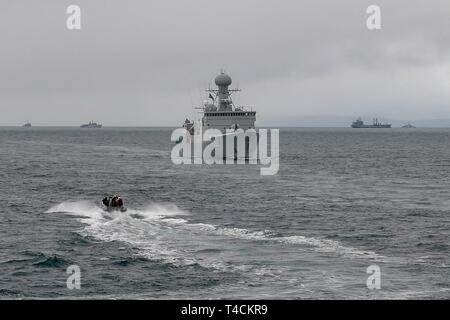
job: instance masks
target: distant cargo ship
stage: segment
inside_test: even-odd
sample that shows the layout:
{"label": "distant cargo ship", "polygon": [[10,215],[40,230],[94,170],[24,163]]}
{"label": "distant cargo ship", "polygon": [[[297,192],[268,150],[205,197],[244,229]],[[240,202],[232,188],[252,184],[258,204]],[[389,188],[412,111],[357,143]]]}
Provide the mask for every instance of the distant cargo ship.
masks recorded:
{"label": "distant cargo ship", "polygon": [[29,122],[28,122],[24,124],[23,127],[32,127],[31,123]]}
{"label": "distant cargo ship", "polygon": [[92,121],[91,120],[88,124],[84,124],[79,127],[83,128],[102,128],[102,125]]}
{"label": "distant cargo ship", "polygon": [[380,123],[376,117],[373,121],[373,124],[369,125],[370,124],[364,124],[364,122],[360,119],[362,118],[358,118],[357,120],[352,123],[351,127],[354,128],[391,128],[392,125],[387,123]]}

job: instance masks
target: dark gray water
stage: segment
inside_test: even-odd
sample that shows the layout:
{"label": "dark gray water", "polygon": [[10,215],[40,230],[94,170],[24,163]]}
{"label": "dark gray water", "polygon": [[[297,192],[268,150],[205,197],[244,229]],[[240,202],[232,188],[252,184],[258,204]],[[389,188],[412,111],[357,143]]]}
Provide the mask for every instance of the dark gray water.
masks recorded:
{"label": "dark gray water", "polygon": [[[4,203],[0,210],[0,298],[50,297],[137,298],[370,298],[450,298],[450,251],[449,244],[450,130],[405,129],[381,130],[324,129],[282,129],[280,133],[280,170],[277,176],[261,176],[257,165],[176,166],[170,161],[170,129],[136,129],[0,128],[0,193]],[[102,197],[112,193],[122,194],[129,209],[128,213],[107,215],[99,208]],[[74,264],[81,268],[81,290],[70,290],[66,288],[67,267]],[[366,268],[377,264],[381,269],[381,290],[368,290]]]}

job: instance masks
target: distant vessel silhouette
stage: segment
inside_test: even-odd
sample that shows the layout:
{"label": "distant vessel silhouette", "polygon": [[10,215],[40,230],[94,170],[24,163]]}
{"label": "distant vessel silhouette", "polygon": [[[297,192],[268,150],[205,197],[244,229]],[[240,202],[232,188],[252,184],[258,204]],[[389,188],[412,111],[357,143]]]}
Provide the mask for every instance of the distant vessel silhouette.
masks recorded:
{"label": "distant vessel silhouette", "polygon": [[28,121],[26,121],[28,122],[24,124],[23,127],[32,127],[31,123]]}
{"label": "distant vessel silhouette", "polygon": [[79,127],[84,128],[102,128],[102,125],[92,121],[91,121],[87,124],[83,124]]}
{"label": "distant vessel silhouette", "polygon": [[409,123],[401,127],[404,128],[416,128],[416,127],[412,125]]}
{"label": "distant vessel silhouette", "polygon": [[351,127],[354,128],[391,128],[392,125],[387,123],[383,123],[379,122],[377,118],[373,119],[373,125],[365,124],[360,117],[357,120],[352,123]]}

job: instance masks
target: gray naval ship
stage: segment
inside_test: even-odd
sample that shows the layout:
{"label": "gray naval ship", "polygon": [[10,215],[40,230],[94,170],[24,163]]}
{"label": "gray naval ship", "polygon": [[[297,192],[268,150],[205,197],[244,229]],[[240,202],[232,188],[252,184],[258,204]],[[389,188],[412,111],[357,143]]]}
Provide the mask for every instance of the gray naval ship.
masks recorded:
{"label": "gray naval ship", "polygon": [[[192,141],[196,136],[209,129],[216,129],[222,132],[222,138],[226,135],[233,135],[236,130],[241,129],[245,131],[249,129],[255,129],[256,111],[250,110],[243,106],[238,106],[233,103],[232,94],[241,91],[239,88],[231,89],[229,88],[232,83],[231,77],[222,71],[215,79],[216,89],[207,89],[208,98],[204,101],[203,106],[197,108],[202,115],[201,119],[193,121],[186,118],[183,126],[188,132],[186,137],[180,139],[175,143],[179,143],[185,139]],[[250,152],[248,138],[245,139],[245,158],[249,159]],[[234,149],[234,160],[238,158],[237,147],[235,144]],[[227,150],[226,145],[227,139],[223,138],[223,151]],[[259,135],[256,133],[256,139],[259,140]],[[224,154],[224,158],[229,155]]]}
{"label": "gray naval ship", "polygon": [[357,120],[352,123],[351,127],[354,128],[391,128],[392,125],[388,123],[383,123],[379,122],[377,118],[373,119],[373,124],[365,124],[360,117]]}
{"label": "gray naval ship", "polygon": [[229,87],[232,83],[231,77],[223,72],[221,72],[215,79],[215,83],[218,89],[209,89],[205,91],[208,93],[208,100],[205,100],[203,106],[199,108],[203,114],[201,121],[193,121],[186,119],[183,125],[192,136],[195,129],[201,129],[205,130],[210,129],[217,129],[225,133],[226,129],[231,129],[235,130],[240,129],[246,130],[255,128],[256,115],[256,111],[248,110],[242,106],[236,106],[233,102],[231,97],[233,93],[242,91],[239,89],[230,89]]}
{"label": "gray naval ship", "polygon": [[87,124],[83,124],[79,127],[84,128],[102,128],[102,125],[92,121],[91,121]]}

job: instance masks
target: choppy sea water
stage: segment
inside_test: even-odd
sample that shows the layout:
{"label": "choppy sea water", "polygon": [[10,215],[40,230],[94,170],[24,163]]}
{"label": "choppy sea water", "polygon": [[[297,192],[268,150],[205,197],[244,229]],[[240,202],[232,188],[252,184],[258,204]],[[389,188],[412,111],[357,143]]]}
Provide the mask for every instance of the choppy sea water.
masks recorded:
{"label": "choppy sea water", "polygon": [[[390,130],[316,129],[280,129],[280,170],[277,176],[261,176],[258,165],[175,165],[170,161],[171,129],[153,128],[105,128],[98,130],[71,128],[0,128],[0,192],[3,204],[0,208],[0,298],[124,298],[189,299],[193,298],[366,299],[450,298],[450,193],[450,129],[394,129]],[[123,196],[129,209],[127,213],[104,214],[100,206],[101,197],[116,192]],[[66,268],[77,264],[81,269],[81,290],[68,290]],[[367,266],[378,265],[381,270],[381,290],[367,289]]]}

